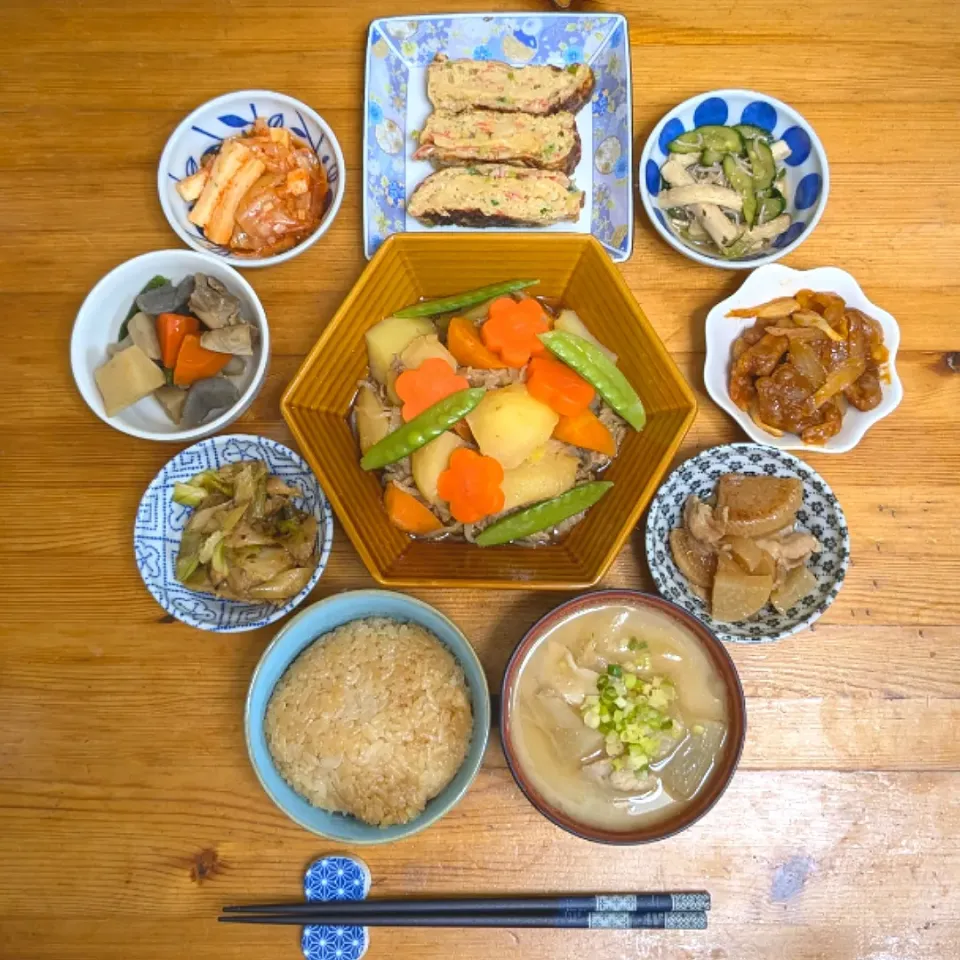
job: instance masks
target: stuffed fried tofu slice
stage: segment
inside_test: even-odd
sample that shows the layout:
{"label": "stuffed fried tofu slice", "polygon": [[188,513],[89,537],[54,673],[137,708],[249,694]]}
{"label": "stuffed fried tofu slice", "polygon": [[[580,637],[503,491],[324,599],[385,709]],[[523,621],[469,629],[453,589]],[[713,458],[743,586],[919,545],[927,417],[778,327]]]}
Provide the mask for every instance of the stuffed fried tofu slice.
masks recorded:
{"label": "stuffed fried tofu slice", "polygon": [[595,81],[591,67],[579,63],[566,69],[548,65],[517,67],[503,62],[462,59],[453,60],[439,53],[427,70],[427,94],[435,109],[457,113],[476,108],[495,111],[547,115],[562,111],[577,112],[591,97]]}
{"label": "stuffed fried tofu slice", "polygon": [[573,172],[581,156],[581,143],[573,114],[561,112],[548,116],[537,116],[520,113],[501,113],[483,110],[467,110],[460,113],[441,110],[432,113],[419,137],[419,147],[413,159],[429,160],[438,166],[450,166],[474,163],[497,163],[559,171],[569,175]]}
{"label": "stuffed fried tofu slice", "polygon": [[409,200],[408,213],[428,225],[493,226],[543,226],[562,221],[577,221],[584,203],[584,193],[576,188],[566,175],[557,171],[527,169],[500,164],[486,164],[467,167],[449,167],[429,176],[416,189]]}

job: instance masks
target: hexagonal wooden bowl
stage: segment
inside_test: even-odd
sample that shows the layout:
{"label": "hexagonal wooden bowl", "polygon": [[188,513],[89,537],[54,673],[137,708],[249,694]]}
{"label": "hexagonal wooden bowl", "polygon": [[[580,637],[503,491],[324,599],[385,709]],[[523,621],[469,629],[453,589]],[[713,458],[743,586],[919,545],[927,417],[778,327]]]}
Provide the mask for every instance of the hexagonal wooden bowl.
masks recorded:
{"label": "hexagonal wooden bowl", "polygon": [[[493,588],[574,590],[593,586],[602,578],[647,505],[696,413],[696,399],[607,254],[591,236],[511,234],[465,235],[411,233],[392,236],[376,254],[304,362],[283,396],[282,412],[345,529],[375,580],[391,587],[463,586]],[[379,478],[360,469],[358,445],[349,422],[350,407],[367,366],[364,332],[392,312],[418,300],[451,294],[518,277],[540,278],[532,294],[559,298],[578,313],[594,334],[619,355],[619,366],[640,394],[649,418],[642,433],[631,431],[605,477],[616,484],[560,544],[533,548],[517,545],[483,548],[464,542],[432,542],[414,539],[392,526],[382,504]]]}

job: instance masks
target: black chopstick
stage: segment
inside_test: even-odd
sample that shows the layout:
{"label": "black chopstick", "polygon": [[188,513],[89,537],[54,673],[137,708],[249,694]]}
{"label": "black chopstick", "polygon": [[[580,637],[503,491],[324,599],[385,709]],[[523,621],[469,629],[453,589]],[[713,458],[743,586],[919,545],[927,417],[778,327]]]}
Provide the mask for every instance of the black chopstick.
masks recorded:
{"label": "black chopstick", "polygon": [[625,912],[660,911],[667,912],[708,911],[711,907],[710,893],[703,891],[684,893],[646,893],[567,896],[430,899],[378,899],[358,901],[318,902],[230,905],[223,907],[225,913],[267,913],[290,916],[353,913],[375,916],[379,914],[474,913],[574,910],[601,912]]}
{"label": "black chopstick", "polygon": [[217,917],[220,922],[249,924],[402,927],[573,928],[602,929],[707,929],[707,913],[703,911],[673,912],[658,911],[636,912],[558,911],[550,914],[529,912],[413,914],[366,914],[348,913],[344,910],[337,914],[326,913],[313,915],[269,914],[228,914]]}

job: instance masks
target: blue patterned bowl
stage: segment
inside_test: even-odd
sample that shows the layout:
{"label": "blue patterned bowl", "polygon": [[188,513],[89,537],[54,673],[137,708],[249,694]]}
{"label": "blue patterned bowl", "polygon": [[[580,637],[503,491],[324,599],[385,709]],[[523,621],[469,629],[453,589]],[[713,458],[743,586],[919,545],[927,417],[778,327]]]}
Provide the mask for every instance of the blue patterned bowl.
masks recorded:
{"label": "blue patterned bowl", "polygon": [[[180,452],[158,473],[145,492],[138,509],[134,530],[134,549],[138,568],[149,591],[168,614],[189,625],[214,632],[228,633],[248,631],[273,623],[298,606],[316,585],[328,561],[332,545],[333,523],[331,508],[313,473],[299,455],[271,439],[248,435],[210,437]],[[174,570],[182,532],[193,510],[172,501],[174,482],[185,482],[200,471],[244,460],[264,460],[272,472],[305,493],[298,505],[314,514],[318,522],[318,565],[308,584],[294,597],[281,604],[229,600],[189,590],[175,579]]]}
{"label": "blue patterned bowl", "polygon": [[[315,243],[330,227],[340,207],[345,192],[345,165],[340,146],[330,126],[313,110],[305,104],[284,94],[263,90],[245,90],[223,95],[200,106],[184,119],[169,138],[160,159],[158,171],[158,192],[162,208],[170,225],[184,242],[198,251],[212,254],[237,267],[258,267],[276,264],[293,258]],[[226,248],[207,240],[200,229],[187,219],[191,205],[185,202],[176,191],[176,182],[196,172],[204,154],[227,138],[239,134],[250,127],[258,116],[267,117],[270,127],[287,127],[293,135],[308,143],[317,155],[326,173],[332,194],[326,214],[317,229],[301,243],[276,255],[261,258],[236,256]]]}
{"label": "blue patterned bowl", "polygon": [[[253,675],[246,703],[245,731],[250,760],[263,788],[278,807],[301,827],[325,838],[354,845],[387,843],[412,836],[436,822],[457,804],[471,785],[482,763],[490,728],[490,699],[483,667],[466,637],[454,623],[428,604],[403,594],[377,590],[362,590],[338,594],[311,605],[285,625],[266,649]],[[296,657],[318,637],[354,619],[379,616],[416,623],[430,631],[446,645],[461,666],[472,698],[473,732],[467,756],[451,783],[427,804],[423,814],[408,823],[383,827],[372,826],[347,815],[325,811],[309,803],[288,785],[275,768],[265,739],[264,722],[267,706],[276,683]]]}
{"label": "blue patterned bowl", "polygon": [[[727,89],[698,95],[682,103],[664,116],[648,138],[640,158],[638,181],[642,203],[655,228],[672,247],[692,259],[704,264],[725,269],[749,269],[773,262],[797,248],[812,231],[822,216],[829,191],[829,171],[825,149],[810,124],[790,106],[772,97],[749,90]],[[706,124],[751,124],[770,131],[778,139],[785,139],[793,151],[784,163],[787,171],[786,211],[793,218],[790,227],[776,239],[772,250],[739,259],[728,260],[688,246],[670,230],[654,201],[661,188],[660,168],[668,157],[667,144],[683,133]]]}
{"label": "blue patterned bowl", "polygon": [[[661,595],[696,616],[720,639],[729,642],[759,642],[779,640],[804,630],[817,620],[836,598],[844,580],[850,557],[849,533],[841,504],[821,476],[803,461],[787,452],[759,444],[735,443],[706,450],[680,465],[661,486],[650,508],[647,520],[645,550],[650,571]],[[818,581],[817,588],[782,615],[769,605],[748,620],[738,623],[715,621],[709,614],[707,604],[692,593],[687,581],[675,564],[668,542],[670,530],[681,525],[683,506],[688,496],[694,494],[706,501],[712,496],[719,476],[730,472],[781,477],[798,477],[803,484],[804,501],[797,515],[797,529],[811,533],[820,541],[821,551],[810,558],[807,565]]]}

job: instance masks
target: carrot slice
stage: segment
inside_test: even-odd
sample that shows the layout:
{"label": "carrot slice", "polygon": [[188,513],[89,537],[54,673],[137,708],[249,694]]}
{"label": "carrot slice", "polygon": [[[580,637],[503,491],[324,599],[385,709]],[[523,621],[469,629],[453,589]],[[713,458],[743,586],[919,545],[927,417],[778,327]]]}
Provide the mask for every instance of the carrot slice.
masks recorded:
{"label": "carrot slice", "polygon": [[529,394],[544,403],[561,416],[573,417],[588,409],[595,396],[595,389],[568,366],[550,357],[535,357],[529,362],[526,384]]}
{"label": "carrot slice", "polygon": [[162,363],[165,368],[174,369],[183,340],[186,335],[199,333],[200,326],[198,318],[172,313],[162,313],[156,317],[156,329],[161,350]]}
{"label": "carrot slice", "polygon": [[503,297],[494,301],[489,307],[489,318],[480,330],[485,347],[501,356],[504,365],[519,368],[525,366],[532,356],[544,355],[546,349],[537,336],[549,330],[549,323],[539,303],[530,297],[518,302],[509,297]]}
{"label": "carrot slice", "polygon": [[397,528],[412,534],[426,535],[440,530],[443,526],[436,516],[423,504],[413,496],[399,488],[396,484],[391,482],[386,487],[384,493],[384,503],[391,521]]}
{"label": "carrot slice", "polygon": [[454,373],[447,361],[437,357],[432,357],[425,360],[418,368],[404,371],[397,377],[394,388],[397,394],[403,402],[402,412],[403,420],[407,422],[449,395],[470,388],[467,379]]}
{"label": "carrot slice", "polygon": [[553,438],[581,448],[598,452],[612,457],[616,455],[616,444],[610,430],[588,409],[575,416],[562,416],[553,432]]}
{"label": "carrot slice", "polygon": [[231,355],[205,349],[200,344],[200,337],[195,334],[187,334],[183,339],[176,361],[173,378],[174,384],[178,386],[188,386],[198,380],[212,377],[221,371],[231,359]]}
{"label": "carrot slice", "polygon": [[448,325],[447,338],[447,348],[460,365],[480,369],[501,369],[505,366],[501,358],[485,346],[474,325],[466,317],[454,317]]}
{"label": "carrot slice", "polygon": [[505,498],[501,486],[505,474],[500,463],[492,457],[484,456],[471,449],[462,447],[453,451],[447,469],[440,474],[437,487],[439,496],[449,503],[450,512],[457,521],[464,523],[474,523],[503,509]]}

